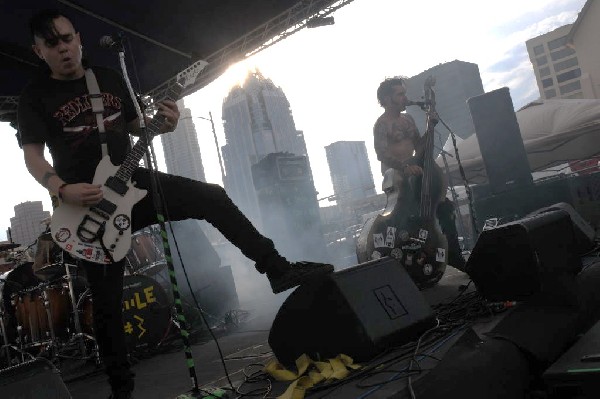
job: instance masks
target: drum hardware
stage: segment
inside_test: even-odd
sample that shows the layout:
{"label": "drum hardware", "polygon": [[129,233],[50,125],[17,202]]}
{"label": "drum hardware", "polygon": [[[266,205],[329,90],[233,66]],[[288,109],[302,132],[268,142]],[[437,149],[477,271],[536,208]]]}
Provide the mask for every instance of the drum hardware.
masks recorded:
{"label": "drum hardware", "polygon": [[69,295],[71,302],[72,313],[75,330],[75,336],[74,338],[78,340],[81,354],[84,359],[87,355],[87,352],[82,328],[81,327],[79,313],[75,296],[73,281],[73,277],[70,271],[70,266],[74,267],[77,265],[72,265],[64,263],[66,275],[65,276],[68,285]]}
{"label": "drum hardware", "polygon": [[150,228],[146,228],[136,232],[132,236],[131,248],[129,252],[126,256],[126,267],[130,275],[154,275],[165,269],[167,265],[165,259],[161,241],[157,232]]}

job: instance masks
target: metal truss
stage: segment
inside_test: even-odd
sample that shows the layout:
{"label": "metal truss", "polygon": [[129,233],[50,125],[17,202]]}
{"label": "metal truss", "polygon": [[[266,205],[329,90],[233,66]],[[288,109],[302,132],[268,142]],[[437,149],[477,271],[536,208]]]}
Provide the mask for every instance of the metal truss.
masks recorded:
{"label": "metal truss", "polygon": [[[279,42],[306,27],[308,21],[328,16],[340,8],[352,2],[354,0],[304,0],[299,2],[287,11],[272,19],[212,54],[204,59],[209,63],[201,72],[193,84],[187,87],[183,92],[183,96],[188,95],[206,86],[220,76],[232,64],[247,58]],[[0,96],[0,120],[12,120],[17,109],[18,97]],[[164,98],[165,92],[177,82],[177,74],[171,78],[143,95],[156,99]]]}
{"label": "metal truss", "polygon": [[0,96],[0,121],[5,121],[14,122],[16,119],[16,115],[19,96]]}
{"label": "metal truss", "polygon": [[[193,84],[187,87],[183,92],[183,96],[188,95],[204,87],[220,76],[232,64],[247,58],[275,44],[306,27],[308,21],[325,17],[342,7],[352,2],[354,0],[305,0],[299,2],[287,11],[272,19],[231,43],[205,58],[208,64],[202,71]],[[149,91],[146,95],[156,99],[164,97],[164,93],[176,82],[176,75],[159,86]]]}

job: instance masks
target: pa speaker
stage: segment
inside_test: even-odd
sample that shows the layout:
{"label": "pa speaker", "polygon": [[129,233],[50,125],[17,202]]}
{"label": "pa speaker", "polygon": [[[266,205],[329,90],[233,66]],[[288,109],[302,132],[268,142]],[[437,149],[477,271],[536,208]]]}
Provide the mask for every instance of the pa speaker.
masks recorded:
{"label": "pa speaker", "polygon": [[575,249],[580,256],[592,250],[595,246],[595,238],[596,234],[595,231],[571,205],[567,203],[561,202],[537,210],[530,215],[540,214],[551,211],[560,210],[567,212],[573,224],[575,245]]}
{"label": "pa speaker", "polygon": [[479,145],[492,193],[499,193],[520,186],[531,185],[533,181],[527,156],[508,87],[504,87],[478,96],[472,97],[467,100]]}
{"label": "pa speaker", "polygon": [[57,369],[46,359],[38,358],[32,361],[23,363],[6,369],[0,370],[0,398],[21,399],[72,399],[71,395],[62,380]]}
{"label": "pa speaker", "polygon": [[366,361],[387,348],[403,344],[417,338],[420,334],[433,325],[434,315],[425,299],[400,263],[395,258],[382,258],[339,271],[326,278],[306,283],[296,289],[281,306],[273,322],[269,337],[269,344],[278,360],[288,368],[293,367],[297,358],[305,353],[315,360],[331,358],[343,353],[358,361]]}
{"label": "pa speaker", "polygon": [[466,269],[478,290],[485,298],[492,301],[523,300],[540,291],[546,292],[557,301],[570,303],[576,295],[574,291],[574,276],[581,271],[582,264],[576,250],[572,223],[568,213],[562,210],[552,210],[511,222],[482,232],[477,241],[467,262]]}

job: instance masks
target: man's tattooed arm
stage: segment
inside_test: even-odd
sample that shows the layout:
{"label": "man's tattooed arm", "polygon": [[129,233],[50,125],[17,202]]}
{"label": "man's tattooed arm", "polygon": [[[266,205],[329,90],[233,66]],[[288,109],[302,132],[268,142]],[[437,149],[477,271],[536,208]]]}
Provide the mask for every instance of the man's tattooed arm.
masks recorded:
{"label": "man's tattooed arm", "polygon": [[53,172],[49,171],[45,173],[41,179],[40,183],[46,188],[48,188],[48,183],[49,179],[53,176],[57,176],[57,174]]}

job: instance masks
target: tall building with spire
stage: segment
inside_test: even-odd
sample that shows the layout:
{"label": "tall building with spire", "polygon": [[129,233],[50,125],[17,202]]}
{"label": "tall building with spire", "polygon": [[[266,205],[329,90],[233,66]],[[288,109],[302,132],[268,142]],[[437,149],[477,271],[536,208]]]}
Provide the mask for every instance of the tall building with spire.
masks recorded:
{"label": "tall building with spire", "polygon": [[256,70],[249,73],[243,85],[234,87],[223,102],[222,115],[226,140],[222,150],[226,173],[224,185],[231,198],[255,224],[261,225],[261,213],[253,180],[251,167],[270,153],[289,153],[300,156],[308,154],[302,131],[296,129],[289,103],[282,89]]}
{"label": "tall building with spire", "polygon": [[201,181],[206,181],[197,134],[190,109],[185,108],[183,100],[178,100],[177,104],[180,111],[180,118],[177,127],[173,132],[166,134],[160,136],[168,173]]}

